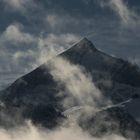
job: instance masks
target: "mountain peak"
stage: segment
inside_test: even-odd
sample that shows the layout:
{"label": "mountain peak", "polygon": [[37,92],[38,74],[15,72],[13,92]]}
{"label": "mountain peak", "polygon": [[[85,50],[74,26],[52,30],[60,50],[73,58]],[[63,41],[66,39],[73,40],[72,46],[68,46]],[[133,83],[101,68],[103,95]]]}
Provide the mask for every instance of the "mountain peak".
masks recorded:
{"label": "mountain peak", "polygon": [[93,51],[97,50],[91,41],[89,40],[85,37],[81,39],[81,40],[69,49],[72,50],[70,49],[80,51],[83,50],[95,50]]}
{"label": "mountain peak", "polygon": [[81,39],[79,43],[87,43],[92,42],[85,37]]}
{"label": "mountain peak", "polygon": [[82,46],[87,45],[91,45],[92,44],[93,46],[92,42],[85,37],[81,39],[76,45]]}

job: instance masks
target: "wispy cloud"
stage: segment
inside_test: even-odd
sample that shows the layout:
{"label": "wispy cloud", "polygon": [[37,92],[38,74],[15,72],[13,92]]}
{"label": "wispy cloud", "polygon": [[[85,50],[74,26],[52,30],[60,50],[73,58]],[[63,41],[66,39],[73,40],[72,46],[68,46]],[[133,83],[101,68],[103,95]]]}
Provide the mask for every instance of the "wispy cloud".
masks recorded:
{"label": "wispy cloud", "polygon": [[124,23],[126,25],[135,25],[140,23],[140,18],[134,10],[129,7],[126,1],[122,0],[110,0],[104,1],[105,0],[101,1],[100,5],[104,7],[105,6],[106,6],[112,9],[120,18],[123,24]]}
{"label": "wispy cloud", "polygon": [[118,135],[113,135],[107,136],[100,138],[93,137],[81,130],[78,126],[68,127],[67,128],[63,127],[53,131],[50,131],[45,129],[41,129],[36,127],[30,123],[27,123],[27,126],[24,126],[14,130],[10,131],[2,129],[0,129],[0,138],[3,140],[67,140],[65,139],[69,140],[73,139],[74,140],[126,140],[126,139]]}
{"label": "wispy cloud", "polygon": [[37,60],[36,61],[37,64],[40,64],[46,62],[53,57],[54,57],[68,48],[80,39],[80,37],[72,34],[64,34],[56,35],[51,33],[44,37],[43,36],[38,38],[38,45],[37,45],[39,56]]}
{"label": "wispy cloud", "polygon": [[49,67],[51,70],[51,74],[53,75],[54,79],[60,83],[64,84],[66,91],[62,91],[63,94],[68,93],[70,95],[68,99],[66,98],[64,105],[65,107],[74,106],[74,99],[76,99],[78,104],[81,105],[85,105],[92,106],[92,109],[97,111],[98,105],[112,103],[107,100],[95,86],[93,82],[90,74],[86,72],[85,68],[82,67],[78,65],[75,65],[71,63],[65,58],[57,57],[57,58],[53,60],[49,63]]}

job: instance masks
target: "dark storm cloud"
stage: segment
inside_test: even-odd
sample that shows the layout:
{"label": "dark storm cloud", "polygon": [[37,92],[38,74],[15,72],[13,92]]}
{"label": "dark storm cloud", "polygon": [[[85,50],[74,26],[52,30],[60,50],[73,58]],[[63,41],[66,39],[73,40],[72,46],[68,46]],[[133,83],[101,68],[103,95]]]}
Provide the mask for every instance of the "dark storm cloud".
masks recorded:
{"label": "dark storm cloud", "polygon": [[[132,1],[132,0],[97,0],[73,0],[69,1],[65,0],[58,1],[58,0],[20,0],[0,0],[0,6],[1,10],[0,17],[0,27],[1,37],[0,44],[1,48],[6,48],[8,54],[15,52],[20,51],[28,52],[29,50],[36,51],[39,43],[37,42],[41,35],[45,41],[51,36],[51,44],[54,40],[56,45],[56,39],[59,46],[67,42],[62,39],[66,35],[65,39],[68,40],[68,36],[75,41],[77,38],[86,36],[93,41],[96,47],[101,49],[106,52],[110,54],[129,59],[136,57],[135,60],[139,60],[139,54],[140,50],[139,45],[140,35],[140,30],[139,26],[140,24],[139,20],[140,10],[140,2],[137,0]],[[18,43],[14,37],[8,37],[15,40],[13,41],[7,39],[3,37],[4,33],[8,32],[15,23],[22,26],[22,28],[17,26],[15,27],[16,34],[20,34],[20,39],[17,35]],[[57,40],[61,38],[62,43]],[[16,27],[18,28],[16,32]],[[52,37],[55,36],[55,39]],[[3,51],[6,49],[2,49]],[[24,61],[24,59],[21,60]]]}

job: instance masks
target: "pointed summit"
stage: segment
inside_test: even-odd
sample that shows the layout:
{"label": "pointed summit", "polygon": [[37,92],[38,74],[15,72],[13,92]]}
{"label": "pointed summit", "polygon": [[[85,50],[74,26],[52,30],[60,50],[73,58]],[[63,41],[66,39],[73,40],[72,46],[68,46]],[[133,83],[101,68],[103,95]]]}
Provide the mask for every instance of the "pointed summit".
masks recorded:
{"label": "pointed summit", "polygon": [[81,46],[82,47],[86,46],[90,46],[94,47],[93,43],[85,37],[81,39],[76,45],[77,46]]}
{"label": "pointed summit", "polygon": [[78,42],[81,44],[86,43],[90,43],[92,42],[85,37],[83,38]]}
{"label": "pointed summit", "polygon": [[92,50],[93,51],[97,50],[91,41],[89,40],[85,37],[83,38],[77,43],[70,48],[70,50],[84,51]]}

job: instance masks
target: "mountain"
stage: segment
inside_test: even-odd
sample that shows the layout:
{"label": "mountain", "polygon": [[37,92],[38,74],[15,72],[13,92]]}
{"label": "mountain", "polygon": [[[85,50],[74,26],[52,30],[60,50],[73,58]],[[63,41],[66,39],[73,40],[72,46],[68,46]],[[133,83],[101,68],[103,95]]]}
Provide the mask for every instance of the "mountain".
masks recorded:
{"label": "mountain", "polygon": [[85,38],[82,40],[77,44],[72,47],[62,54],[60,55],[65,57],[72,62],[72,63],[81,65],[83,66],[92,74],[97,71],[101,73],[109,74],[110,75],[112,80],[120,83],[125,84],[136,87],[140,87],[140,70],[137,66],[133,65],[132,65],[128,62],[121,60],[123,59],[118,59],[110,56],[100,51],[98,51],[88,39]]}
{"label": "mountain", "polygon": [[[116,58],[108,55],[102,52],[95,48],[91,41],[89,41],[86,37],[79,42],[54,58],[43,64],[34,70],[18,79],[12,84],[2,92],[1,101],[6,105],[3,107],[1,107],[1,111],[3,111],[10,116],[13,117],[13,112],[18,115],[13,119],[13,123],[18,120],[20,124],[24,119],[30,119],[36,124],[41,124],[46,127],[50,129],[60,125],[66,118],[62,113],[65,110],[62,104],[63,100],[69,95],[66,93],[59,96],[59,92],[64,90],[64,85],[55,80],[52,74],[50,69],[49,64],[58,59],[59,57],[64,58],[74,65],[82,66],[91,76],[91,78],[96,87],[102,92],[105,97],[109,99],[115,104],[122,102],[135,97],[136,98],[140,95],[140,71],[139,67],[121,59]],[[84,129],[89,131],[93,135],[98,135],[105,133],[118,133],[118,129],[121,134],[127,137],[127,132],[130,131],[134,134],[133,138],[140,138],[140,125],[135,119],[133,115],[134,114],[138,115],[135,117],[140,117],[140,114],[136,114],[135,107],[135,101],[140,106],[140,99],[136,99],[127,106],[123,109],[119,107],[104,110],[97,113],[86,119],[86,120],[81,118],[79,121],[79,125]],[[0,124],[3,125],[4,120],[0,114]],[[104,114],[108,114],[107,117],[103,118]],[[97,129],[99,131],[95,131],[95,125]],[[113,122],[117,122],[115,126]],[[118,128],[117,130],[114,128]]]}

